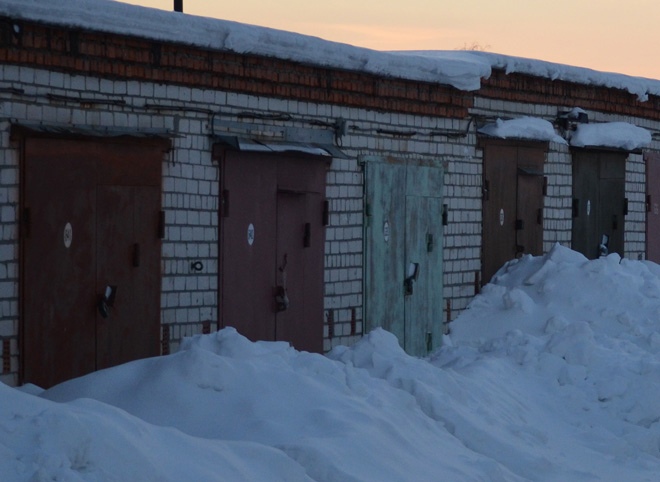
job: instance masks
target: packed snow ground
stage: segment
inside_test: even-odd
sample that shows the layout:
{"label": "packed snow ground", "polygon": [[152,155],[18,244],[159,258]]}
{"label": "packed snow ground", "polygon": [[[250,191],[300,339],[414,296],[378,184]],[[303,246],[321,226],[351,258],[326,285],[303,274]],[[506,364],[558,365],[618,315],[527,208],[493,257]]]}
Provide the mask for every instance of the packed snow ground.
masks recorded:
{"label": "packed snow ground", "polygon": [[377,328],[353,347],[339,347],[326,356],[298,352],[281,342],[250,342],[232,329],[187,339],[180,353],[133,362],[69,381],[44,392],[33,386],[18,389],[0,385],[0,480],[5,482],[41,480],[76,481],[436,481],[657,481],[660,473],[660,266],[649,262],[622,260],[616,255],[592,261],[558,244],[546,257],[524,257],[505,266],[455,323],[443,347],[425,360],[405,355],[392,334]]}

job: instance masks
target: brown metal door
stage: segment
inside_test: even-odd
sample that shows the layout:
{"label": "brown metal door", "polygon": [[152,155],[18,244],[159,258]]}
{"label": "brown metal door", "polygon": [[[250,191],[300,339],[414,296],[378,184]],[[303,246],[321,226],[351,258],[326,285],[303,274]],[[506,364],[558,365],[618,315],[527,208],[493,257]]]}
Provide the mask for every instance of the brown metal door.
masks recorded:
{"label": "brown metal door", "polygon": [[223,163],[223,206],[221,210],[221,281],[220,285],[221,313],[220,326],[233,326],[242,334],[253,340],[280,340],[290,342],[297,350],[322,352],[323,326],[323,278],[325,235],[323,224],[323,206],[326,165],[320,159],[227,151]]}
{"label": "brown metal door", "polygon": [[[23,260],[22,281],[22,356],[23,380],[45,388],[95,370],[96,336],[94,292],[84,288],[95,287],[95,253],[96,235],[94,221],[96,215],[95,178],[89,175],[89,164],[93,163],[82,145],[64,142],[30,139],[25,142],[24,185],[24,207],[22,231],[22,256]],[[54,153],[60,153],[60,157],[54,159]]]}
{"label": "brown metal door", "polygon": [[[590,260],[607,253],[617,253],[622,256],[624,251],[625,195],[625,153],[577,150],[573,154],[573,210],[572,249],[582,253]],[[601,249],[604,239],[606,243],[606,250]]]}
{"label": "brown metal door", "polygon": [[517,195],[516,242],[516,251],[519,253],[531,254],[536,256],[542,254],[543,232],[543,189],[544,179],[543,174],[536,170],[519,168],[517,182]]}
{"label": "brown metal door", "polygon": [[496,144],[488,144],[484,150],[483,220],[482,260],[482,280],[486,284],[503,264],[516,256],[516,233],[515,229],[516,215],[517,150],[515,146],[507,146]]}
{"label": "brown metal door", "polygon": [[543,189],[544,183],[543,168],[546,145],[541,143],[511,142],[487,140],[484,146],[483,225],[482,254],[482,282],[487,283],[497,271],[508,261],[523,254],[542,255],[543,229]]}
{"label": "brown metal door", "polygon": [[646,167],[647,214],[646,233],[646,255],[647,259],[660,264],[660,153],[654,152],[646,152],[644,156]]}
{"label": "brown metal door", "polygon": [[[21,287],[23,361],[23,380],[45,387],[102,368],[138,358],[156,355],[159,351],[160,302],[160,242],[157,233],[160,204],[160,178],[163,144],[44,139],[26,138],[24,146],[23,210],[22,253],[23,273]],[[99,302],[106,286],[117,286],[117,291],[106,318],[99,315]]]}
{"label": "brown metal door", "polygon": [[159,290],[153,289],[160,284],[159,270],[160,252],[157,223],[161,192],[155,187],[114,186],[98,186],[97,191],[97,216],[96,220],[97,260],[96,293],[101,297],[109,286],[114,290],[112,304],[106,318],[98,308],[96,312],[97,330],[97,370],[159,353],[159,322]]}

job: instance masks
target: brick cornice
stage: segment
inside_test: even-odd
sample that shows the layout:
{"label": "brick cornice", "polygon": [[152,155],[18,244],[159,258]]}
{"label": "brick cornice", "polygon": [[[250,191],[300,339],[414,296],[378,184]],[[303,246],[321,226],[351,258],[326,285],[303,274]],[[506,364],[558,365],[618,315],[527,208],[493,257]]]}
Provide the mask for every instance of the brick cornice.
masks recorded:
{"label": "brick cornice", "polygon": [[392,112],[455,118],[466,118],[473,103],[473,95],[448,86],[379,76],[365,73],[303,64],[275,58],[206,49],[183,44],[175,44],[123,35],[82,30],[61,26],[21,22],[20,35],[14,31],[12,19],[0,19],[0,62],[79,74],[85,74],[109,78],[139,80],[229,91]]}
{"label": "brick cornice", "polygon": [[493,70],[491,77],[482,81],[482,86],[478,93],[479,97],[525,103],[553,105],[567,107],[579,107],[588,111],[595,111],[612,114],[626,115],[654,120],[660,120],[660,96],[649,96],[649,100],[642,102],[634,95],[624,90],[599,86],[582,84],[559,80],[553,80],[520,73],[506,73],[502,70]]}

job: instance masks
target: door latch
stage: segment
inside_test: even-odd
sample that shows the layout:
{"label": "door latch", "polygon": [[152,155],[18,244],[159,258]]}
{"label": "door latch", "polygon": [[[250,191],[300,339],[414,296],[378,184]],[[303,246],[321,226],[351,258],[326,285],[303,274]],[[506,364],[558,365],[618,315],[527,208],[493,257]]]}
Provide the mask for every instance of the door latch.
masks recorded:
{"label": "door latch", "polygon": [[105,289],[103,294],[99,296],[99,300],[97,304],[98,310],[101,316],[105,319],[109,317],[110,309],[113,307],[116,295],[117,287],[111,285],[107,285]]}
{"label": "door latch", "polygon": [[419,274],[419,263],[409,263],[408,269],[407,276],[404,281],[404,295],[408,296],[413,294],[414,283],[417,279]]}
{"label": "door latch", "polygon": [[286,268],[288,261],[288,255],[284,253],[283,264],[277,269],[280,271],[282,283],[275,288],[275,293],[276,311],[279,312],[286,311],[288,308],[290,302],[288,297],[286,285],[287,283],[287,277]]}

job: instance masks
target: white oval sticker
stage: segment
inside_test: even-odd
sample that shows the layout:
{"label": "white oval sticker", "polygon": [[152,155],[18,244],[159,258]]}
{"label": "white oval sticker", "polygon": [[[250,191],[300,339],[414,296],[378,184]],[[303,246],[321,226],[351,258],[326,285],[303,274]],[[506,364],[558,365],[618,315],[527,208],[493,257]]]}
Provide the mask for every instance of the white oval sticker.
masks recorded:
{"label": "white oval sticker", "polygon": [[591,202],[589,199],[587,202],[587,216],[590,216],[591,208]]}
{"label": "white oval sticker", "polygon": [[390,226],[388,221],[386,220],[384,223],[383,228],[383,232],[384,240],[386,243],[389,242],[390,234]]}
{"label": "white oval sticker", "polygon": [[499,217],[500,225],[503,226],[504,224],[504,211],[502,208],[500,211]]}
{"label": "white oval sticker", "polygon": [[248,227],[247,233],[247,237],[248,243],[251,247],[253,245],[255,238],[255,230],[254,226],[251,222]]}
{"label": "white oval sticker", "polygon": [[63,239],[64,245],[67,249],[71,246],[72,240],[72,226],[70,223],[66,223],[63,234]]}

